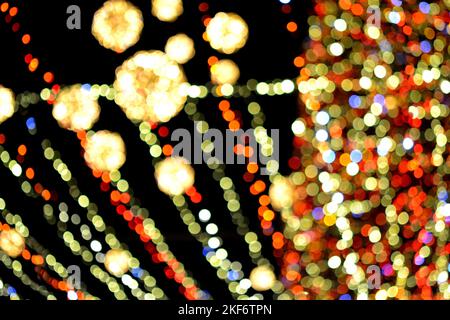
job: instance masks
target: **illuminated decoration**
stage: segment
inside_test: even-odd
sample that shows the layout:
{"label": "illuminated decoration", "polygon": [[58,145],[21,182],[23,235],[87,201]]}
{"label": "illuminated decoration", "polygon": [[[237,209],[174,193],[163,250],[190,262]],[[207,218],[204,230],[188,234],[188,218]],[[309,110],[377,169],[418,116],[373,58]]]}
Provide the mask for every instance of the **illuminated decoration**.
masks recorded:
{"label": "illuminated decoration", "polygon": [[15,104],[15,100],[13,92],[9,89],[0,86],[0,124],[9,118],[14,114]]}
{"label": "illuminated decoration", "polygon": [[158,186],[161,191],[171,196],[180,195],[184,193],[193,186],[195,180],[194,175],[194,170],[187,162],[184,158],[169,157],[156,164],[155,169],[155,177],[157,181]]}
{"label": "illuminated decoration", "polygon": [[183,12],[183,4],[182,0],[152,0],[152,15],[156,17],[161,21],[166,22],[174,22]]}
{"label": "illuminated decoration", "polygon": [[120,249],[111,249],[105,254],[104,263],[105,267],[108,271],[108,272],[117,277],[120,277],[129,271],[129,263],[130,257],[128,252],[124,250]]}
{"label": "illuminated decoration", "polygon": [[448,71],[449,51],[444,49],[448,42],[448,27],[445,22],[448,10],[443,1],[382,1],[368,2],[343,0],[337,1],[317,0],[314,7],[317,13],[308,18],[310,39],[305,45],[306,51],[294,59],[294,64],[300,69],[297,81],[300,102],[299,117],[292,124],[295,148],[289,164],[293,172],[289,177],[294,184],[296,196],[292,206],[283,210],[280,216],[285,224],[282,232],[273,233],[274,247],[282,257],[281,279],[288,290],[279,297],[285,299],[366,299],[375,300],[398,299],[449,299],[448,282],[448,259],[442,253],[448,251],[448,219],[442,213],[448,204],[448,181],[444,172],[448,172]]}
{"label": "illuminated decoration", "polygon": [[74,85],[65,88],[60,91],[56,99],[52,112],[53,117],[57,120],[58,124],[63,128],[75,131],[82,130],[87,130],[91,128],[98,119],[100,112],[100,107],[97,101],[97,99],[90,94],[89,90],[85,89],[80,85]]}
{"label": "illuminated decoration", "polygon": [[244,47],[248,38],[248,27],[246,23],[239,15],[232,13],[219,12],[210,20],[207,26],[206,31],[207,40],[208,40],[212,48],[226,54],[231,54]]}
{"label": "illuminated decoration", "polygon": [[251,271],[250,276],[251,285],[255,290],[260,291],[266,291],[271,289],[274,285],[276,281],[276,277],[273,271],[267,266],[258,266]]}
{"label": "illuminated decoration", "polygon": [[103,5],[94,15],[92,26],[92,33],[101,45],[118,53],[123,52],[138,42],[144,25],[143,20],[142,12],[128,1],[118,0],[108,0]]}
{"label": "illuminated decoration", "polygon": [[177,35],[170,37],[167,42],[165,47],[165,51],[169,58],[179,63],[179,64],[183,64],[187,62],[194,57],[195,54],[194,41],[189,37],[185,34],[177,34]]}
{"label": "illuminated decoration", "polygon": [[281,176],[277,176],[274,181],[271,185],[269,190],[269,194],[272,206],[277,210],[280,210],[284,208],[288,208],[292,206],[294,199],[294,193],[295,189],[293,184],[286,178]]}
{"label": "illuminated decoration", "polygon": [[8,230],[4,230],[0,232],[0,249],[9,256],[13,258],[20,256],[23,251],[25,247],[25,241],[23,236],[19,232],[14,229],[10,229]]}
{"label": "illuminated decoration", "polygon": [[236,83],[240,76],[240,72],[238,66],[231,60],[227,59],[223,59],[218,61],[212,65],[210,70],[211,74],[211,79],[214,84],[218,84],[222,85],[225,84],[230,84],[232,85]]}
{"label": "illuminated decoration", "polygon": [[183,84],[186,80],[183,70],[176,62],[172,60],[164,53],[160,51],[140,51],[132,57],[124,62],[116,71],[116,80],[114,83],[114,87],[117,92],[115,100],[117,104],[121,107],[129,119],[135,121],[167,122],[181,110],[186,100],[186,94],[183,89]]}
{"label": "illuminated decoration", "polygon": [[95,133],[89,136],[86,141],[85,154],[85,159],[88,165],[94,170],[104,171],[109,172],[117,170],[125,163],[126,157],[125,145],[120,135],[104,130]]}

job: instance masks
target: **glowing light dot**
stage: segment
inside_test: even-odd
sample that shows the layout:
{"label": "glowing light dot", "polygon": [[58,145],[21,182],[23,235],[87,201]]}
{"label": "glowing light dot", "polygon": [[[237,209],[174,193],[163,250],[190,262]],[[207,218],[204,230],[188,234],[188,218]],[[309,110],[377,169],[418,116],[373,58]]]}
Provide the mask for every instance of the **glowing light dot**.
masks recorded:
{"label": "glowing light dot", "polygon": [[395,11],[391,11],[388,15],[388,18],[391,23],[397,24],[401,21],[401,17],[399,13]]}
{"label": "glowing light dot", "polygon": [[183,107],[187,97],[186,90],[182,90],[184,84],[186,80],[184,73],[181,67],[164,53],[160,51],[140,51],[123,63],[116,71],[116,80],[114,83],[114,88],[117,92],[115,99],[116,103],[122,108],[128,118],[133,121],[167,122],[173,117],[178,114]]}
{"label": "glowing light dot", "polygon": [[177,34],[177,35],[170,37],[167,42],[165,47],[165,51],[168,56],[173,60],[181,64],[183,64],[187,62],[194,57],[195,53],[194,43],[192,39],[185,34]]}
{"label": "glowing light dot", "polygon": [[374,72],[375,76],[381,79],[385,77],[386,75],[386,71],[385,67],[381,65],[377,65],[374,69]]}
{"label": "glowing light dot", "polygon": [[322,142],[327,140],[328,138],[328,132],[326,130],[322,129],[321,129],[316,132],[316,136],[317,140]]}
{"label": "glowing light dot", "polygon": [[353,150],[350,154],[350,157],[353,162],[359,163],[362,159],[362,155],[361,151],[357,150]]}
{"label": "glowing light dot", "polygon": [[195,178],[194,177],[194,171],[192,167],[188,164],[186,159],[182,158],[173,157],[169,157],[157,163],[155,167],[155,175],[158,185],[159,189],[163,192],[171,196],[180,195],[186,192],[189,188],[193,186]]}
{"label": "glowing light dot", "polygon": [[299,136],[303,135],[306,129],[306,127],[303,121],[299,120],[295,120],[297,121],[294,121],[291,127],[292,130],[295,135]]}
{"label": "glowing light dot", "polygon": [[76,292],[72,290],[69,290],[67,294],[68,301],[69,300],[78,300],[78,297]]}
{"label": "glowing light dot", "polygon": [[239,15],[232,13],[219,12],[212,18],[207,26],[206,31],[207,38],[212,48],[226,54],[231,54],[237,51],[243,47],[247,41],[249,31],[246,23]]}
{"label": "glowing light dot", "polygon": [[339,43],[335,42],[336,43],[332,43],[329,47],[330,53],[334,56],[339,56],[343,54],[344,50],[343,46]]}
{"label": "glowing light dot", "polygon": [[15,100],[13,92],[9,89],[0,86],[0,124],[9,118],[14,114],[15,104]]}
{"label": "glowing light dot", "polygon": [[227,59],[222,59],[224,60],[220,60],[212,66],[210,70],[211,72],[211,79],[213,83],[218,84],[235,84],[239,78],[240,74],[239,68],[236,63],[231,60]]}
{"label": "glowing light dot", "polygon": [[268,267],[266,266],[259,266],[255,268],[251,272],[250,276],[250,280],[254,289],[258,291],[265,291],[271,289],[275,283],[276,279],[274,272]]}
{"label": "glowing light dot", "polygon": [[359,81],[361,87],[364,89],[369,90],[372,85],[372,80],[370,78],[363,76],[365,77],[361,77]]}
{"label": "glowing light dot", "polygon": [[72,131],[87,130],[91,128],[99,118],[100,111],[100,107],[96,99],[88,88],[84,88],[79,84],[67,87],[61,90],[58,95],[52,111],[53,116],[61,127]]}
{"label": "glowing light dot", "polygon": [[167,22],[173,22],[182,14],[184,10],[183,8],[183,4],[182,0],[152,0],[152,15],[159,19],[160,21]]}
{"label": "glowing light dot", "polygon": [[328,113],[324,111],[321,111],[317,113],[316,118],[317,123],[322,124],[320,125],[325,125],[329,122],[330,118],[330,117]]}
{"label": "glowing light dot", "polygon": [[117,277],[120,277],[129,271],[129,265],[130,255],[127,251],[120,249],[111,249],[106,253],[104,263],[106,269],[113,275]]}
{"label": "glowing light dot", "polygon": [[322,155],[323,160],[327,163],[329,163],[329,164],[334,162],[336,158],[336,155],[334,151],[332,150],[327,150],[323,152]]}
{"label": "glowing light dot", "polygon": [[275,210],[280,210],[283,208],[287,208],[292,205],[293,201],[294,193],[294,187],[291,182],[286,177],[278,176],[271,185],[269,189],[269,195],[271,203]]}
{"label": "glowing light dot", "polygon": [[201,209],[199,213],[199,217],[200,221],[205,222],[209,221],[211,217],[211,213],[210,211],[206,209]]}
{"label": "glowing light dot", "polygon": [[118,0],[111,0],[105,2],[103,5],[94,15],[92,26],[92,33],[102,46],[118,53],[124,52],[127,49],[133,45],[139,40],[141,32],[143,28],[143,19],[142,12],[128,1]]}
{"label": "glowing light dot", "polygon": [[102,246],[100,242],[96,240],[95,240],[91,242],[91,246],[90,244],[92,250],[96,252],[100,252],[102,250]]}
{"label": "glowing light dot", "polygon": [[9,256],[13,258],[19,257],[25,248],[25,240],[23,236],[19,232],[14,229],[5,230],[0,233],[0,249]]}
{"label": "glowing light dot", "polygon": [[347,166],[346,169],[347,173],[351,176],[355,176],[359,172],[359,168],[358,164],[354,162],[350,162]]}
{"label": "glowing light dot", "polygon": [[410,138],[408,137],[403,140],[403,146],[405,150],[409,150],[413,148],[414,144],[414,141]]}
{"label": "glowing light dot", "polygon": [[345,20],[343,19],[337,19],[334,21],[334,25],[335,29],[341,32],[345,31],[347,28],[347,24]]}
{"label": "glowing light dot", "polygon": [[119,134],[104,130],[95,133],[87,138],[85,149],[85,159],[87,163],[92,169],[102,171],[109,172],[117,170],[125,163],[126,157],[125,145],[124,142]]}
{"label": "glowing light dot", "polygon": [[337,269],[340,266],[341,262],[341,258],[337,256],[335,256],[331,257],[328,261],[328,266],[333,269]]}

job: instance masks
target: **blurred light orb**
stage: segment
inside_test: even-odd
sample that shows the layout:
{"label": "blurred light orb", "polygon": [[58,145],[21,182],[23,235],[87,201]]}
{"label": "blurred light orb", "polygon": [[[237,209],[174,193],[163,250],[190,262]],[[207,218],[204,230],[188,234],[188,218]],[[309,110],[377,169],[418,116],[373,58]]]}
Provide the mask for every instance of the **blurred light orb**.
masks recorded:
{"label": "blurred light orb", "polygon": [[173,117],[178,114],[183,107],[187,96],[186,90],[183,90],[186,79],[183,71],[179,64],[171,59],[164,52],[156,51],[142,51],[138,52],[132,57],[124,62],[116,71],[116,79],[114,83],[114,87],[116,91],[116,96],[115,101],[123,110],[128,118],[133,121],[167,122]]}
{"label": "blurred light orb", "polygon": [[117,277],[120,277],[129,271],[129,265],[130,255],[127,251],[120,249],[111,249],[105,254],[105,258],[104,263],[106,270],[113,275]]}
{"label": "blurred light orb", "polygon": [[15,98],[13,93],[10,89],[0,86],[0,124],[9,118],[14,114],[15,104]]}
{"label": "blurred light orb", "polygon": [[120,0],[111,0],[105,2],[103,5],[94,15],[92,26],[92,33],[101,45],[118,53],[123,52],[138,42],[143,28],[143,19],[142,12],[128,1]]}
{"label": "blurred light orb", "polygon": [[167,22],[174,22],[183,12],[183,4],[182,0],[152,0],[152,15],[159,19],[160,21]]}
{"label": "blurred light orb", "polygon": [[191,38],[186,35],[181,33],[176,35],[169,38],[165,46],[165,51],[169,58],[175,61],[180,64],[184,64],[194,57],[195,53],[194,42]]}
{"label": "blurred light orb", "polygon": [[286,178],[281,176],[277,176],[274,180],[272,184],[269,189],[269,195],[273,208],[278,211],[284,208],[288,208],[292,206],[294,198],[294,187],[292,183]]}
{"label": "blurred light orb", "polygon": [[74,85],[63,89],[59,93],[53,107],[52,114],[62,128],[68,129],[74,131],[83,130],[87,130],[91,128],[99,118],[100,111],[100,107],[97,101],[97,99],[92,96],[89,90],[83,89],[81,85]]}
{"label": "blurred light orb", "polygon": [[13,258],[19,257],[25,248],[25,240],[23,236],[18,232],[14,228],[9,230],[5,230],[0,233],[0,249],[9,256]]}
{"label": "blurred light orb", "polygon": [[113,133],[105,130],[94,133],[93,135],[87,137],[84,156],[88,166],[92,169],[107,172],[118,170],[125,163],[126,157],[126,153],[124,141],[118,133]]}
{"label": "blurred light orb", "polygon": [[265,291],[271,289],[274,285],[276,281],[276,277],[273,271],[267,266],[258,266],[251,271],[250,275],[250,279],[252,287],[257,291]]}
{"label": "blurred light orb", "polygon": [[193,186],[195,179],[195,173],[193,168],[188,164],[186,159],[178,157],[169,157],[156,164],[155,169],[155,177],[157,181],[158,186],[161,191],[171,196],[181,195],[188,189]]}
{"label": "blurred light orb", "polygon": [[207,40],[210,42],[211,47],[220,52],[227,54],[231,54],[239,50],[245,45],[248,38],[249,31],[246,23],[239,15],[232,13],[219,12],[211,19],[207,26],[206,31]]}
{"label": "blurred light orb", "polygon": [[231,60],[227,59],[222,59],[224,60],[220,60],[211,66],[210,73],[211,71],[211,81],[215,84],[223,85],[224,84],[230,84],[232,85],[236,83],[240,76],[240,72],[239,68],[236,63]]}

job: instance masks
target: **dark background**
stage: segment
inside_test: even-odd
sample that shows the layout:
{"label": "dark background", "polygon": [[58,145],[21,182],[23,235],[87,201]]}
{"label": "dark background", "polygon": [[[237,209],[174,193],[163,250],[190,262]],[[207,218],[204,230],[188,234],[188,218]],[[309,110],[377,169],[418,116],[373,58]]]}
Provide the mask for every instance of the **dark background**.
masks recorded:
{"label": "dark background", "polygon": [[[202,1],[184,0],[184,14],[174,23],[161,22],[151,15],[151,1],[131,0],[144,14],[144,28],[139,42],[120,55],[101,47],[91,33],[92,14],[102,5],[103,1],[60,1],[41,0],[37,1],[10,1],[20,9],[15,21],[20,22],[21,30],[15,35],[2,14],[0,24],[0,84],[11,89],[17,94],[24,91],[39,92],[47,86],[40,72],[30,73],[23,57],[30,52],[40,60],[39,69],[53,71],[56,83],[63,86],[77,83],[112,84],[114,80],[114,69],[139,50],[164,49],[165,42],[170,36],[183,32],[195,40],[196,56],[183,67],[190,83],[205,84],[209,81],[208,57],[230,58],[239,65],[241,73],[240,83],[245,84],[247,80],[269,81],[296,77],[299,73],[292,60],[302,51],[302,44],[307,32],[306,20],[311,1],[291,0],[292,13],[286,14],[281,11],[282,3],[276,0],[210,0],[208,13],[212,16],[218,11],[237,12],[248,23],[250,32],[249,39],[245,47],[233,55],[221,55],[200,38],[205,29],[201,20],[203,15],[197,8]],[[81,147],[74,133],[61,129],[51,115],[51,107],[44,102],[19,112],[0,126],[0,132],[8,136],[5,146],[12,156],[16,156],[19,144],[27,144],[28,151],[24,167],[31,164],[36,170],[36,176],[49,190],[58,192],[59,200],[69,204],[69,213],[85,214],[73,201],[67,191],[67,185],[58,178],[48,162],[42,156],[40,143],[45,137],[50,140],[77,179],[81,191],[97,204],[106,224],[114,226],[119,240],[128,244],[131,251],[157,280],[158,284],[171,299],[183,299],[174,281],[167,280],[163,273],[164,264],[154,264],[135,233],[131,231],[109,203],[107,194],[99,191],[100,181],[92,177],[81,156]],[[105,129],[121,133],[127,147],[127,162],[121,170],[143,207],[147,208],[175,255],[198,282],[201,288],[210,292],[213,298],[231,298],[225,284],[216,277],[215,271],[203,257],[201,246],[187,231],[170,199],[157,189],[148,148],[139,138],[139,132],[115,104],[101,98],[102,115],[92,130]],[[43,198],[28,198],[21,192],[19,182],[7,169],[0,166],[0,193],[13,213],[20,213],[31,234],[66,266],[72,264],[82,265],[81,257],[74,256],[57,235],[57,227],[46,222],[43,215]],[[211,172],[205,165],[196,165],[196,186],[204,200],[191,208],[195,214],[202,208],[208,208],[213,214],[211,221],[219,225],[219,234],[223,239],[231,261],[237,259],[244,264],[244,270],[247,275],[253,266],[248,255],[246,243],[236,233],[219,186],[211,177]],[[267,117],[265,127],[280,129],[280,164],[282,173],[288,173],[287,162],[291,153],[292,136],[290,127],[297,114],[297,103],[295,95],[282,96],[258,96],[231,99],[233,110],[240,110],[244,116],[244,128],[250,128],[250,119],[246,111],[249,101],[258,101]],[[263,242],[263,253],[276,265],[271,249],[271,238],[261,235],[257,213],[257,199],[248,192],[248,184],[241,179],[246,167],[238,165],[228,165],[226,172],[236,183],[244,215],[249,219],[251,228]],[[217,107],[218,99],[210,96],[197,104],[211,126],[224,130],[226,126]],[[90,293],[105,299],[114,298],[104,285],[93,278],[87,268],[82,267],[82,279]],[[0,276],[16,288],[24,298],[43,298],[26,287],[1,264]],[[82,15],[82,30],[67,30],[66,25],[66,8],[72,4],[80,5]],[[180,126],[191,129],[192,123],[182,111],[178,116],[166,124],[171,130]],[[37,134],[29,135],[25,123],[30,116],[36,118]],[[296,33],[286,31],[286,23],[294,20],[300,28]],[[21,45],[20,38],[24,31],[32,36],[31,45]],[[67,227],[79,237],[79,230],[69,223]],[[40,283],[33,270],[25,268],[26,272]],[[99,235],[93,229],[93,239]],[[55,215],[58,209],[54,206]]]}

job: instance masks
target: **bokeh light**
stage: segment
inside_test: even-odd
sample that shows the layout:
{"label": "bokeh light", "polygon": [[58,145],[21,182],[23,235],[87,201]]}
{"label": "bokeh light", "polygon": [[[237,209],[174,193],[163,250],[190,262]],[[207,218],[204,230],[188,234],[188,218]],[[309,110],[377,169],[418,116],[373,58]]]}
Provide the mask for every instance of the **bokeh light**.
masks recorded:
{"label": "bokeh light", "polygon": [[152,0],[152,7],[151,11],[153,16],[157,17],[160,20],[164,22],[174,22],[183,12],[183,4],[182,0]]}
{"label": "bokeh light", "polygon": [[236,63],[231,60],[227,59],[223,59],[218,61],[212,65],[210,70],[211,76],[211,80],[214,84],[218,84],[222,85],[225,84],[229,84],[233,85],[238,81],[240,74],[239,68]]}
{"label": "bokeh light", "polygon": [[88,165],[94,170],[110,172],[118,170],[125,162],[126,158],[125,144],[121,137],[118,133],[114,133],[104,130],[88,135],[85,148],[85,159]]}
{"label": "bokeh light", "polygon": [[80,130],[87,130],[91,128],[99,118],[100,108],[96,98],[92,95],[88,89],[84,88],[80,85],[74,85],[62,89],[57,96],[52,112],[53,117],[57,120],[58,124],[63,128],[75,131]]}
{"label": "bokeh light", "polygon": [[276,279],[276,277],[273,271],[267,266],[258,266],[251,271],[250,276],[251,285],[255,290],[260,291],[265,291],[269,290],[274,286]]}
{"label": "bokeh light", "polygon": [[174,157],[169,157],[156,164],[155,169],[155,176],[159,189],[163,192],[171,196],[180,195],[184,193],[193,186],[195,180],[194,171],[192,167],[187,163],[186,159],[182,158]]}
{"label": "bokeh light", "polygon": [[124,62],[116,71],[116,80],[114,83],[114,87],[117,92],[116,99],[116,103],[121,106],[128,118],[134,121],[138,121],[167,122],[181,110],[186,100],[186,94],[183,85],[186,80],[183,70],[176,62],[172,60],[164,53],[160,51],[140,51],[132,57]]}
{"label": "bokeh light", "polygon": [[105,2],[101,8],[94,14],[92,25],[92,33],[102,46],[118,53],[123,52],[138,42],[144,25],[143,20],[142,12],[128,1],[120,0],[110,0]]}
{"label": "bokeh light", "polygon": [[194,57],[195,54],[194,41],[189,37],[185,34],[181,33],[176,35],[169,38],[166,44],[165,48],[165,52],[169,58],[175,61],[180,64],[184,64]]}
{"label": "bokeh light", "polygon": [[10,117],[14,114],[15,106],[15,100],[13,92],[9,89],[0,86],[0,124]]}
{"label": "bokeh light", "polygon": [[130,254],[126,250],[120,249],[111,249],[105,254],[104,263],[105,267],[108,271],[108,272],[117,277],[120,277],[129,271],[129,266]]}
{"label": "bokeh light", "polygon": [[206,31],[207,40],[208,40],[212,48],[226,54],[232,54],[245,46],[248,38],[248,27],[246,23],[239,15],[232,13],[219,12],[210,20],[207,26]]}
{"label": "bokeh light", "polygon": [[20,256],[23,251],[25,247],[25,240],[23,236],[19,232],[14,229],[10,229],[8,230],[4,230],[0,232],[0,249],[9,256],[13,258]]}

